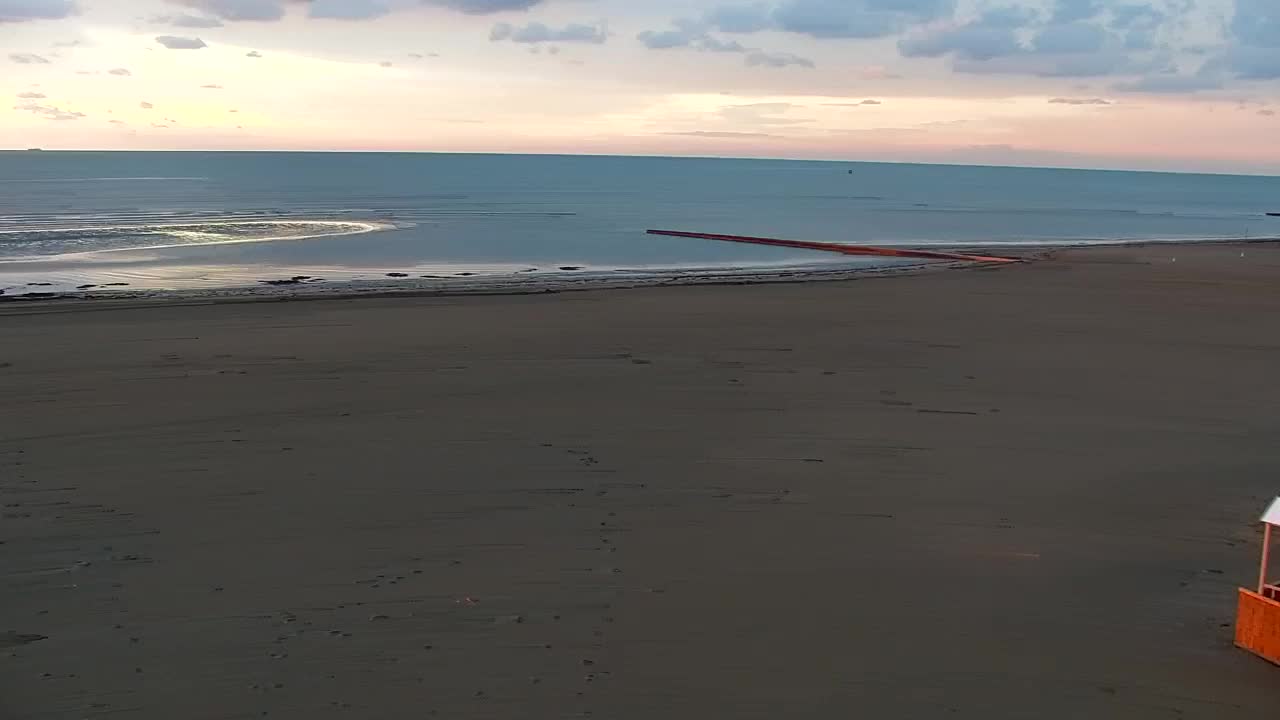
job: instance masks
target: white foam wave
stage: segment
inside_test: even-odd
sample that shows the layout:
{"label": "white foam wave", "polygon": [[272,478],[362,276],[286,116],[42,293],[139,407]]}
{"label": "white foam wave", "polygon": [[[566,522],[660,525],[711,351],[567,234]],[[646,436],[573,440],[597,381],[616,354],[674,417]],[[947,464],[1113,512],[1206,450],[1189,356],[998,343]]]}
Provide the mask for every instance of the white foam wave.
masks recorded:
{"label": "white foam wave", "polygon": [[[277,219],[273,220],[225,220],[179,223],[152,223],[141,225],[103,225],[11,230],[0,231],[0,249],[7,245],[10,249],[39,248],[49,251],[1,257],[0,263],[43,261],[76,258],[84,258],[113,253],[268,242],[357,235],[397,228],[391,223],[370,221]],[[108,247],[92,247],[95,243],[116,244]]]}

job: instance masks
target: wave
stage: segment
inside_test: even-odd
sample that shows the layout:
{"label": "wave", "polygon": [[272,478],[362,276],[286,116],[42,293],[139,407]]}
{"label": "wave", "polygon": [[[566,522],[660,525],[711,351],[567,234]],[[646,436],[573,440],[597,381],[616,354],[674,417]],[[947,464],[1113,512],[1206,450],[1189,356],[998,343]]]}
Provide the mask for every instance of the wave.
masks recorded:
{"label": "wave", "polygon": [[40,227],[0,231],[0,262],[20,262],[109,253],[166,249],[186,247],[251,243],[356,235],[391,229],[397,226],[382,222],[346,220],[300,220],[296,219],[244,220],[234,219],[179,223],[154,223],[131,225],[98,225],[67,227]]}

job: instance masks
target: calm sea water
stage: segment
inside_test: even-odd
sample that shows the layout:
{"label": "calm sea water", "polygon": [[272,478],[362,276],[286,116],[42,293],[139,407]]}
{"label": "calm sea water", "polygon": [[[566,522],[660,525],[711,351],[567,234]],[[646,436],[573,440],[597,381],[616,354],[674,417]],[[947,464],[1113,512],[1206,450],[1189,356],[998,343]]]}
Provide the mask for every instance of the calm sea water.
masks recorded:
{"label": "calm sea water", "polygon": [[872,244],[933,246],[1072,243],[1280,236],[1280,219],[1264,216],[1280,209],[1280,178],[1264,177],[864,163],[657,158],[423,154],[0,152],[0,289],[66,289],[81,284],[129,283],[129,288],[193,288],[244,285],[292,274],[319,275],[331,280],[385,277],[386,273],[507,276],[527,273],[684,271],[846,265],[861,261],[815,252],[649,236],[643,230],[657,228]]}

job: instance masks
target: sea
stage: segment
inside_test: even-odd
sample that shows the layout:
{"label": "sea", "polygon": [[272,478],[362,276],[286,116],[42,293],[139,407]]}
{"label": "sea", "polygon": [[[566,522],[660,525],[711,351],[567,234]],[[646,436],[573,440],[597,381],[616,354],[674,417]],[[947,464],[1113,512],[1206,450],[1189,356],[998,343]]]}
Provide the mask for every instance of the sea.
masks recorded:
{"label": "sea", "polygon": [[0,289],[5,295],[231,289],[293,283],[447,283],[479,278],[492,285],[569,277],[614,278],[705,277],[881,267],[902,261],[851,257],[813,251],[648,235],[648,228],[898,247],[1009,247],[1272,238],[1280,235],[1280,193],[1278,177],[851,162],[644,157],[391,153],[64,152],[0,152]]}

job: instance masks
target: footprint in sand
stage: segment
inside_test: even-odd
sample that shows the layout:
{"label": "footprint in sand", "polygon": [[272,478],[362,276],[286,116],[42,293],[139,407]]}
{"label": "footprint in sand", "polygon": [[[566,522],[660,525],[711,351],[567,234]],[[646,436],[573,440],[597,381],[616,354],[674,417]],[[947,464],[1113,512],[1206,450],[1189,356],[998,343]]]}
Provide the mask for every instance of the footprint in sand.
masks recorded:
{"label": "footprint in sand", "polygon": [[13,632],[0,633],[0,648],[9,648],[22,646],[48,639],[47,636],[36,634],[28,634]]}

